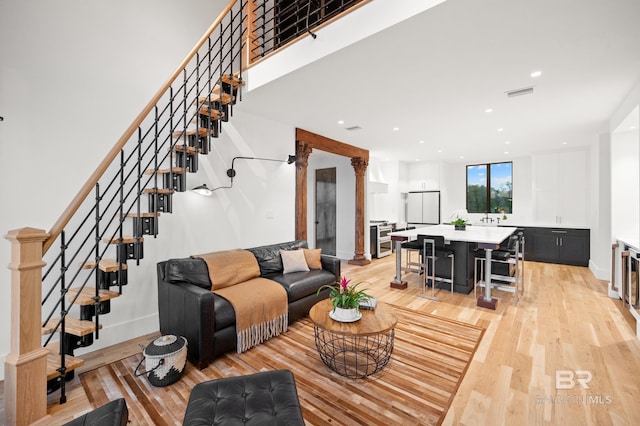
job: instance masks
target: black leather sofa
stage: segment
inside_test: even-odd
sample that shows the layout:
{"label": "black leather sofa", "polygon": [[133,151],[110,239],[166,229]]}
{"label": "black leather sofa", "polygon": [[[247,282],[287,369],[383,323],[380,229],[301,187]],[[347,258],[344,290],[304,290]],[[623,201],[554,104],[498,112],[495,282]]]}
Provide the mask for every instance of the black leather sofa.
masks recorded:
{"label": "black leather sofa", "polygon": [[[159,262],[157,266],[160,333],[184,336],[188,342],[188,359],[192,364],[201,369],[222,354],[235,349],[237,341],[234,309],[228,301],[210,291],[211,284],[206,263],[200,258],[182,258]],[[288,300],[288,319],[290,323],[307,315],[310,309],[316,302],[328,298],[329,290],[324,288],[318,295],[317,290],[324,285],[336,283],[340,277],[340,259],[327,255],[321,255],[322,269],[284,274],[280,250],[294,250],[308,247],[304,239],[288,242],[246,249],[255,256],[259,266],[261,277],[270,279],[279,283],[286,289]]]}

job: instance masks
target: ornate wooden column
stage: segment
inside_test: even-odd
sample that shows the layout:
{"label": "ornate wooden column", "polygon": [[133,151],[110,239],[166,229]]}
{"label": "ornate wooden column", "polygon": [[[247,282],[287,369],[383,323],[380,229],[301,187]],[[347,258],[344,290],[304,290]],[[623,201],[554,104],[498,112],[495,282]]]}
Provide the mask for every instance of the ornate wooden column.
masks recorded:
{"label": "ornate wooden column", "polygon": [[368,163],[369,151],[334,140],[296,127],[296,206],[296,238],[307,240],[307,174],[308,158],[312,151],[312,148],[342,156],[351,158],[356,176],[356,207],[355,230],[355,257],[348,263],[359,265],[365,265],[370,263],[364,255],[364,241],[365,181],[364,177]]}
{"label": "ornate wooden column", "polygon": [[353,259],[347,263],[361,266],[371,263],[364,255],[364,214],[365,192],[365,175],[368,163],[369,162],[365,159],[359,157],[355,158],[352,158],[351,163],[355,172],[355,227],[355,254]]}
{"label": "ornate wooden column", "polygon": [[307,177],[308,159],[313,149],[308,144],[301,142],[296,142],[296,195],[295,218],[295,238],[300,239],[307,240]]}
{"label": "ornate wooden column", "polygon": [[46,416],[47,405],[46,372],[48,350],[41,346],[42,269],[45,264],[42,259],[43,253],[43,243],[50,235],[43,230],[30,228],[23,228],[8,232],[5,238],[11,242],[11,262],[9,266],[11,273],[11,298],[10,351],[5,360],[5,377],[4,392],[6,420],[8,425],[28,425]]}

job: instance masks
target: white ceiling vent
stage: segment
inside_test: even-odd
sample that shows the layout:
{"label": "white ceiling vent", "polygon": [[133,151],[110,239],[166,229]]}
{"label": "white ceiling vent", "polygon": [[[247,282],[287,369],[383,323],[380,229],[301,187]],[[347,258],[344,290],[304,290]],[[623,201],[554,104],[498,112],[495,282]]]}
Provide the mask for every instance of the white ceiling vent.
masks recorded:
{"label": "white ceiling vent", "polygon": [[512,97],[524,95],[532,94],[534,89],[534,87],[525,87],[527,88],[515,89],[517,90],[507,91],[506,93],[508,97]]}
{"label": "white ceiling vent", "polygon": [[357,125],[354,126],[348,127],[345,128],[345,130],[351,131],[355,131],[360,130],[363,128]]}

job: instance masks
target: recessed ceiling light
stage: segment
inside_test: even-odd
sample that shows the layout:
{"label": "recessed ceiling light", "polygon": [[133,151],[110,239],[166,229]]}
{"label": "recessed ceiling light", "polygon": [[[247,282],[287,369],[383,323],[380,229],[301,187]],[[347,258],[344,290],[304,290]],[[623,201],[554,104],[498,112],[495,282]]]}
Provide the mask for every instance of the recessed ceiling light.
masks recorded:
{"label": "recessed ceiling light", "polygon": [[414,160],[416,161],[420,161],[420,159],[418,158],[416,159]]}
{"label": "recessed ceiling light", "polygon": [[508,151],[504,151],[504,154],[509,154],[509,152]]}
{"label": "recessed ceiling light", "polygon": [[399,129],[399,127],[393,127],[393,131],[398,131]]}
{"label": "recessed ceiling light", "polygon": [[534,78],[538,77],[543,73],[540,71],[533,71],[535,72],[531,72],[530,76]]}
{"label": "recessed ceiling light", "polygon": [[490,113],[494,110],[491,108],[487,108],[486,110],[485,108],[485,113]]}
{"label": "recessed ceiling light", "polygon": [[503,132],[504,129],[502,128],[498,128],[497,131],[499,132]]}
{"label": "recessed ceiling light", "polygon": [[562,142],[562,145],[567,145],[567,142]]}
{"label": "recessed ceiling light", "polygon": [[339,120],[338,123],[339,124],[341,125],[345,123],[344,120]]}
{"label": "recessed ceiling light", "polygon": [[636,126],[633,126],[633,125],[628,128],[631,130],[637,129],[636,128]]}
{"label": "recessed ceiling light", "polygon": [[436,151],[439,153],[442,153],[442,149],[440,149]]}
{"label": "recessed ceiling light", "polygon": [[505,144],[509,144],[512,142],[508,141],[505,141]]}
{"label": "recessed ceiling light", "polygon": [[458,157],[461,159],[462,159],[466,158],[463,156]]}
{"label": "recessed ceiling light", "polygon": [[424,144],[426,142],[424,140],[420,140],[419,142],[420,144]]}

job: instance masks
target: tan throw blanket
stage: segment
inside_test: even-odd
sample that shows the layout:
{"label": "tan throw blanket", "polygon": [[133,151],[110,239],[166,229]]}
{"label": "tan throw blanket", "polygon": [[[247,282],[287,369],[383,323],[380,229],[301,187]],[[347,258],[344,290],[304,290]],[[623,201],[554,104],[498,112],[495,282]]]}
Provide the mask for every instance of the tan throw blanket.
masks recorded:
{"label": "tan throw blanket", "polygon": [[238,249],[192,256],[203,259],[207,264],[213,292],[226,299],[232,304],[236,315],[237,347],[237,352],[240,353],[287,330],[288,322],[288,310],[286,290],[276,282],[260,277],[260,270],[257,261],[252,253],[245,250]]}

